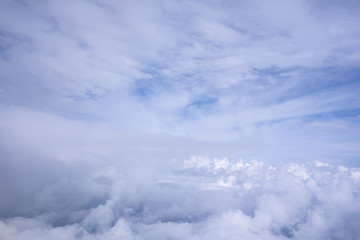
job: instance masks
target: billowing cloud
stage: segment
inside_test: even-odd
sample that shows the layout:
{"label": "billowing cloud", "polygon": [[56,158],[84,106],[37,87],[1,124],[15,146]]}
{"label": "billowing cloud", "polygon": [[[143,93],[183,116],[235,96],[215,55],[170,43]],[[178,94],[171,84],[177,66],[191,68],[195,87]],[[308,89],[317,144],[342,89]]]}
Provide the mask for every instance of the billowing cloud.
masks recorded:
{"label": "billowing cloud", "polygon": [[0,221],[0,235],[1,239],[173,239],[292,239],[357,239],[360,233],[356,223],[360,220],[359,192],[360,188],[360,170],[356,168],[349,168],[342,166],[335,166],[320,162],[313,162],[306,165],[291,163],[276,167],[257,161],[245,162],[241,160],[233,161],[226,158],[212,158],[204,156],[193,156],[188,159],[174,162],[171,169],[156,172],[151,176],[130,176],[134,174],[141,174],[141,166],[137,172],[111,167],[93,170],[88,174],[82,174],[81,170],[76,171],[76,176],[67,175],[48,183],[36,192],[30,201],[31,213],[19,211],[16,205],[6,211],[17,213],[17,217],[10,217]]}
{"label": "billowing cloud", "polygon": [[103,1],[94,0],[54,1],[3,0],[0,6],[0,239],[255,239],[359,239],[360,207],[359,203],[360,173],[359,167],[360,145],[360,87],[359,2],[351,0],[337,1],[282,0],[236,1],[171,0]]}

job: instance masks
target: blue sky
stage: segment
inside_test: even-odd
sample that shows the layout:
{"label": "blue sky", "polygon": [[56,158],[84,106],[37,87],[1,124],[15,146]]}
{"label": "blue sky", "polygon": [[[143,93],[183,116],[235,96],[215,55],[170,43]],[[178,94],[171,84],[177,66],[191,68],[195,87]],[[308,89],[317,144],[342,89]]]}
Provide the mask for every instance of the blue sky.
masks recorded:
{"label": "blue sky", "polygon": [[257,146],[249,153],[238,150],[234,157],[254,158],[272,162],[321,160],[340,162],[344,164],[358,165],[360,144],[359,134],[360,84],[359,60],[360,56],[358,16],[359,6],[356,1],[277,1],[273,2],[229,1],[224,2],[212,1],[136,1],[114,1],[100,2],[96,1],[56,2],[2,1],[1,8],[0,34],[1,38],[1,73],[0,98],[3,115],[15,108],[49,115],[86,125],[90,122],[117,132],[138,132],[146,134],[163,134],[175,137],[185,137],[201,141],[240,142],[250,141]]}

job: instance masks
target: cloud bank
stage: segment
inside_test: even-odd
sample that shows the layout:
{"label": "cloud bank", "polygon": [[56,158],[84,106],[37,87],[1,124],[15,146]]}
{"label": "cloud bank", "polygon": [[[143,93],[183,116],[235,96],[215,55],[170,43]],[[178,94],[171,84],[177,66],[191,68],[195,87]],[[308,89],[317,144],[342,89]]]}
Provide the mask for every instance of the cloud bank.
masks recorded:
{"label": "cloud bank", "polygon": [[46,184],[29,199],[27,209],[19,209],[17,205],[6,209],[8,216],[16,213],[16,217],[9,217],[0,221],[0,239],[169,239],[358,239],[360,233],[357,224],[360,219],[360,169],[335,166],[320,162],[314,162],[306,165],[291,163],[276,167],[257,161],[245,162],[241,160],[233,161],[223,158],[212,158],[204,156],[193,156],[183,161],[172,161],[172,167],[164,171],[159,171],[144,175],[140,167],[135,172],[111,166],[90,171],[84,174],[83,170],[76,170],[75,176],[67,174]]}

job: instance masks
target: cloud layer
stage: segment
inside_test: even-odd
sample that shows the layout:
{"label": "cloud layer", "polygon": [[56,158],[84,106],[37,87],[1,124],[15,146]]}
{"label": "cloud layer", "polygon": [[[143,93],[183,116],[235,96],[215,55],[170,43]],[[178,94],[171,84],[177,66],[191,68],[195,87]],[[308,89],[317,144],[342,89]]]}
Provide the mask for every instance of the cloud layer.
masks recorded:
{"label": "cloud layer", "polygon": [[277,0],[271,3],[264,1],[253,3],[248,1],[223,3],[195,1],[139,1],[135,3],[130,1],[109,1],[105,4],[95,1],[60,2],[46,1],[39,3],[15,1],[3,1],[1,16],[1,33],[3,46],[1,52],[2,102],[23,105],[42,110],[51,109],[66,116],[101,119],[120,123],[125,128],[132,128],[150,131],[166,131],[174,134],[185,133],[199,137],[214,138],[207,129],[212,128],[215,135],[225,138],[237,136],[247,129],[259,123],[316,115],[356,109],[359,104],[357,94],[359,88],[358,77],[359,48],[357,41],[360,31],[357,26],[359,5],[351,1],[340,4],[335,1],[330,2],[288,1]]}
{"label": "cloud layer", "polygon": [[7,239],[174,239],[330,239],[358,239],[360,234],[357,224],[360,219],[360,169],[334,166],[319,162],[302,165],[291,163],[275,167],[254,160],[250,162],[232,161],[225,158],[211,158],[204,156],[193,156],[183,161],[173,161],[171,169],[150,173],[139,167],[134,171],[120,169],[112,166],[90,171],[85,174],[79,169],[74,176],[67,174],[47,184],[36,192],[28,201],[28,209],[19,210],[17,205],[7,209],[9,215],[16,212],[17,217],[10,217],[0,221],[0,239]]}
{"label": "cloud layer", "polygon": [[234,141],[249,139],[267,148],[250,157],[287,161],[295,157],[293,153],[285,156],[280,154],[282,146],[290,145],[286,152],[294,152],[293,146],[301,144],[300,148],[312,149],[307,151],[297,151],[298,161],[309,158],[327,161],[346,161],[354,165],[359,153],[352,150],[360,142],[353,132],[359,132],[359,50],[358,40],[360,33],[358,26],[360,5],[355,1],[319,1],[315,3],[307,0],[242,2],[190,1],[109,1],[105,2],[81,0],[56,2],[2,1],[0,9],[1,62],[0,67],[0,99],[2,107],[20,106],[29,109],[85,122],[101,122],[116,130],[168,134],[209,141]]}
{"label": "cloud layer", "polygon": [[360,220],[360,161],[360,65],[360,3],[355,0],[286,0],[260,1],[145,0],[127,1],[70,0],[56,1],[2,0],[0,7],[0,239],[286,239],[359,239],[360,233],[357,224]]}

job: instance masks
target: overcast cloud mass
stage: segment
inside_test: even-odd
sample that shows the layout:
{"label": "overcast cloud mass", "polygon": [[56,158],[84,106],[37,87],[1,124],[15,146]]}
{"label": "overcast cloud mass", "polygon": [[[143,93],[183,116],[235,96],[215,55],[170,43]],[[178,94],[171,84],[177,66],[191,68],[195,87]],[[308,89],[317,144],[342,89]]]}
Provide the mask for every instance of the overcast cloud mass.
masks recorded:
{"label": "overcast cloud mass", "polygon": [[356,0],[260,0],[256,1],[138,0],[134,1],[66,0],[1,0],[0,5],[0,240],[57,239],[134,239],[138,240],[185,239],[305,239],[360,240],[360,50],[360,2]]}

